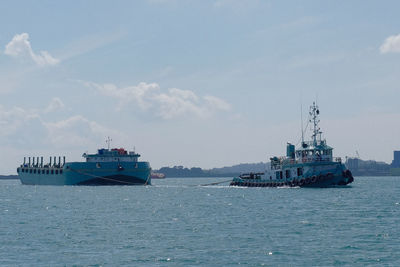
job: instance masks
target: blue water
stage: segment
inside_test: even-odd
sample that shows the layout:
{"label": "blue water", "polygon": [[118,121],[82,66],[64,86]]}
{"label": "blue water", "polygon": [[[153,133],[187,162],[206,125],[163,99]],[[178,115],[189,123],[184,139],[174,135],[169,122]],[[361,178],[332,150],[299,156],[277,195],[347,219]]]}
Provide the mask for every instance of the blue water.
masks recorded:
{"label": "blue water", "polygon": [[362,266],[369,265],[400,266],[400,177],[356,177],[355,182],[348,188],[315,189],[295,188],[234,188],[226,186],[192,186],[225,179],[175,179],[153,180],[153,186],[141,187],[131,187],[23,186],[17,180],[0,181],[0,265],[56,266],[60,265],[131,266],[227,266],[231,265],[266,266]]}

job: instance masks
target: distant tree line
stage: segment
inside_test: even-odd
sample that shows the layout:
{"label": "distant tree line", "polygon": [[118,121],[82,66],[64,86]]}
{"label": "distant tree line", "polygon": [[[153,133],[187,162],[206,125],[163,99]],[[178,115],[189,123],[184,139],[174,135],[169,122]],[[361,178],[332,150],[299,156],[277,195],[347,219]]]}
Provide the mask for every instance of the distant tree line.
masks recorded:
{"label": "distant tree line", "polygon": [[348,158],[346,161],[346,166],[350,169],[354,176],[383,176],[396,175],[395,171],[396,169],[391,166],[391,165],[384,162],[379,162],[372,160],[362,160],[358,158]]}
{"label": "distant tree line", "polygon": [[[154,171],[157,172],[164,173],[167,178],[182,177],[232,177],[240,175],[241,173],[258,172],[264,172],[266,168],[269,168],[269,163],[259,162],[261,163],[244,163],[232,166],[219,168],[207,169],[202,169],[198,167],[188,168],[182,166],[164,167]],[[346,165],[352,172],[354,176],[388,176],[392,175],[396,176],[400,176],[400,167],[395,168],[391,165],[384,162],[379,162],[372,160],[363,160],[356,158],[347,158]]]}
{"label": "distant tree line", "polygon": [[19,179],[18,175],[0,175],[0,179]]}
{"label": "distant tree line", "polygon": [[181,166],[167,167],[163,167],[158,170],[153,170],[156,172],[165,174],[167,178],[192,177],[232,177],[240,175],[241,173],[250,172],[261,172],[265,170],[266,164],[261,162],[262,163],[248,163],[236,165],[230,167],[216,168],[210,169],[208,170],[197,167],[188,168]]}
{"label": "distant tree line", "polygon": [[[192,177],[232,177],[240,175],[241,173],[258,172],[264,172],[266,168],[269,168],[269,163],[258,162],[260,163],[243,163],[227,167],[208,169],[203,169],[199,167],[195,167],[189,168],[181,166],[163,167],[158,170],[153,171],[165,174],[167,178]],[[400,167],[391,165],[383,162],[379,162],[371,160],[366,161],[356,158],[348,158],[346,162],[347,167],[352,171],[353,175],[358,176],[384,176],[391,175],[400,176]],[[18,179],[18,175],[0,175],[0,179]]]}

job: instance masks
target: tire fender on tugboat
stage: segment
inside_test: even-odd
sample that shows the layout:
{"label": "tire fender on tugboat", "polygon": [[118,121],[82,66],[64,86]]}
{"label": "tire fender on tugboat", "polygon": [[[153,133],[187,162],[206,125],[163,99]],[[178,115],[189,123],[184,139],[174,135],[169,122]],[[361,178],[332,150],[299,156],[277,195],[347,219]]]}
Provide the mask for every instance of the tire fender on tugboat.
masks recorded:
{"label": "tire fender on tugboat", "polygon": [[313,183],[315,183],[317,180],[317,176],[313,175],[315,176],[312,176],[311,181]]}

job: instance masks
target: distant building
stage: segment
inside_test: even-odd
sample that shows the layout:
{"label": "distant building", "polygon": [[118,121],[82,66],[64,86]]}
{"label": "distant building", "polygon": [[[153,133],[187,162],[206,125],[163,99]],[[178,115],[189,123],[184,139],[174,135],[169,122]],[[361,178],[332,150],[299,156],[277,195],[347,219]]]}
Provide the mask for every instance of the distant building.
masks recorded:
{"label": "distant building", "polygon": [[357,172],[359,168],[359,159],[357,158],[347,158],[346,165],[348,168],[349,169],[353,172]]}
{"label": "distant building", "polygon": [[391,164],[391,167],[394,168],[400,168],[400,151],[394,151],[394,158]]}
{"label": "distant building", "polygon": [[358,158],[347,158],[346,163],[346,165],[353,174],[353,175],[360,176],[383,176],[390,175],[391,173],[391,168],[393,169],[390,165],[384,162],[379,162],[372,160],[362,160]]}

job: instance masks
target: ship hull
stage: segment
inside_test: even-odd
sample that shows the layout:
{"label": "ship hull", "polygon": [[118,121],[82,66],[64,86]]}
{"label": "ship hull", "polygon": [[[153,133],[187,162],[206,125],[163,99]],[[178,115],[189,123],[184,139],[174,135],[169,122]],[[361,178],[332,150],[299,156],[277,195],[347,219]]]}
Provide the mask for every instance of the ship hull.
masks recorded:
{"label": "ship hull", "polygon": [[[301,187],[318,188],[331,187],[344,186],[352,183],[354,179],[350,171],[341,163],[337,163],[333,164],[323,164],[325,165],[312,164],[302,165],[307,171],[305,175],[279,179],[273,179],[264,175],[251,179],[244,179],[240,177],[235,177],[230,184],[231,186],[252,187]],[[291,168],[296,168],[300,165],[295,165]]]}
{"label": "ship hull", "polygon": [[27,185],[151,185],[150,168],[149,164],[146,162],[139,162],[135,163],[127,162],[122,162],[117,165],[112,162],[101,163],[101,165],[95,163],[81,162],[70,162],[72,163],[67,163],[61,168],[19,168],[18,172],[21,183]]}
{"label": "ship hull", "polygon": [[232,181],[230,185],[232,186],[251,187],[298,187],[321,188],[332,187],[343,186],[347,185],[352,182],[353,182],[353,178],[339,177],[335,177],[331,179],[320,180],[314,181],[305,182],[307,181],[305,179],[304,182],[300,182],[300,180],[281,181],[281,182],[276,181],[260,180],[245,180],[243,179]]}
{"label": "ship hull", "polygon": [[117,174],[115,175],[111,175],[99,178],[95,178],[87,180],[84,181],[77,184],[78,185],[144,185],[149,183],[149,181],[147,181],[138,177]]}

